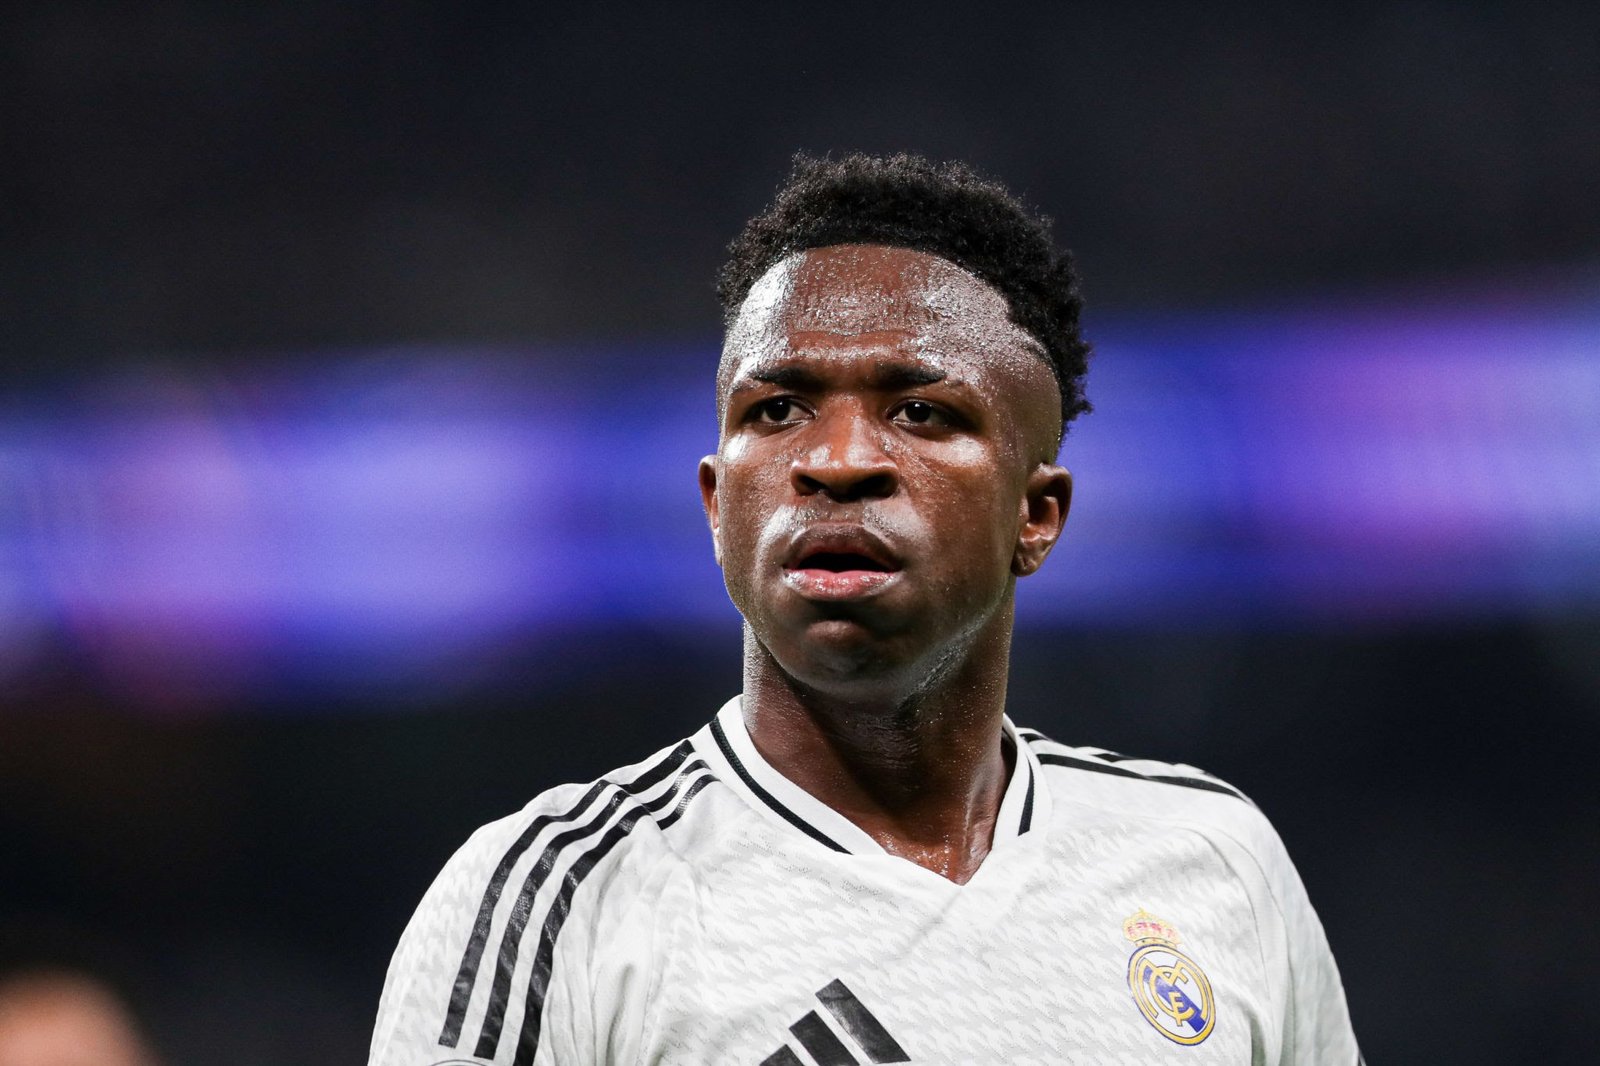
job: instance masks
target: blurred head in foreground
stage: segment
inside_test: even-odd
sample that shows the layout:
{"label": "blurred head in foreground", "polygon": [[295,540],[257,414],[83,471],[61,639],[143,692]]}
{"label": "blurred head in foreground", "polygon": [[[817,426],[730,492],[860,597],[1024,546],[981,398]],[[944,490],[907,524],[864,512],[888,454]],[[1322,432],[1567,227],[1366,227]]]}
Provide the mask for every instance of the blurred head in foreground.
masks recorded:
{"label": "blurred head in foreground", "polygon": [[37,930],[21,936],[13,929],[0,937],[0,1066],[158,1066],[159,1060],[143,1033],[131,1008],[109,979],[102,977],[90,954],[65,947],[79,938],[40,937]]}

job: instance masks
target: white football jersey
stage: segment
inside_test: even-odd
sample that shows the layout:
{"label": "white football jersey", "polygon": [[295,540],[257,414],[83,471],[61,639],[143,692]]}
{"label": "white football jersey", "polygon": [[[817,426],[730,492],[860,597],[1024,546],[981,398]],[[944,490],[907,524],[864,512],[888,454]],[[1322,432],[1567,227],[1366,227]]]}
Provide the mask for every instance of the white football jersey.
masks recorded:
{"label": "white football jersey", "polygon": [[558,787],[473,835],[430,887],[392,957],[371,1050],[371,1066],[656,1064],[774,1066],[921,1063],[1355,1066],[1359,1057],[1335,963],[1295,870],[1267,819],[1233,788],[1194,769],[1059,744],[1005,722],[1016,756],[990,853],[964,886],[888,853],[855,825],[783,777],[756,753],[734,699],[693,738],[591,784]]}

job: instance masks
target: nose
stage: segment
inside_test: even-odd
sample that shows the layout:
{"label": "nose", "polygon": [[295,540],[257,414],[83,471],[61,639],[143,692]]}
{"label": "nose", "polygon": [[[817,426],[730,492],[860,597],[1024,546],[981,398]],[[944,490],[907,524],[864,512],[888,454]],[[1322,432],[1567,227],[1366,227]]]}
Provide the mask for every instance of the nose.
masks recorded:
{"label": "nose", "polygon": [[791,464],[791,482],[796,492],[803,496],[822,494],[840,502],[891,496],[898,488],[898,469],[892,457],[886,452],[869,415],[862,411],[846,410],[821,415],[811,423],[804,450]]}

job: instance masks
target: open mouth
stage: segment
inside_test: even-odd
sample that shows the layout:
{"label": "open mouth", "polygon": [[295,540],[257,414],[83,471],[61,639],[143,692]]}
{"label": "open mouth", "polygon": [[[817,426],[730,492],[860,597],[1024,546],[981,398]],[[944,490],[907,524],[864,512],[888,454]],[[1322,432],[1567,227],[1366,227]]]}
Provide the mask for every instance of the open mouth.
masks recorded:
{"label": "open mouth", "polygon": [[900,578],[902,567],[892,551],[874,537],[859,530],[812,530],[796,547],[792,561],[785,564],[783,581],[793,590],[811,601],[846,601],[871,597],[894,584]]}
{"label": "open mouth", "polygon": [[856,571],[865,571],[887,573],[896,569],[885,563],[860,553],[823,551],[810,554],[801,560],[793,569],[806,570],[817,570],[841,573]]}

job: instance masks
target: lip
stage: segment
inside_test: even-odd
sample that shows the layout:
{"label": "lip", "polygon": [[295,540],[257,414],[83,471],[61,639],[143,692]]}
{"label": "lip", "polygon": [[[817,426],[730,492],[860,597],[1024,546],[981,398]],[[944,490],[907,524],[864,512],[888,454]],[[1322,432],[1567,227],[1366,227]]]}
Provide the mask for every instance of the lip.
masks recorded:
{"label": "lip", "polygon": [[822,601],[844,601],[864,598],[877,593],[900,577],[900,571],[796,569],[786,568],[783,572],[783,583],[806,599]]}
{"label": "lip", "polygon": [[[782,577],[785,585],[807,599],[833,601],[858,599],[874,595],[898,580],[904,570],[900,559],[880,538],[863,527],[854,525],[811,526],[794,539],[785,556]],[[858,568],[840,567],[838,556],[856,556],[869,565]],[[810,565],[824,562],[828,565]]]}

